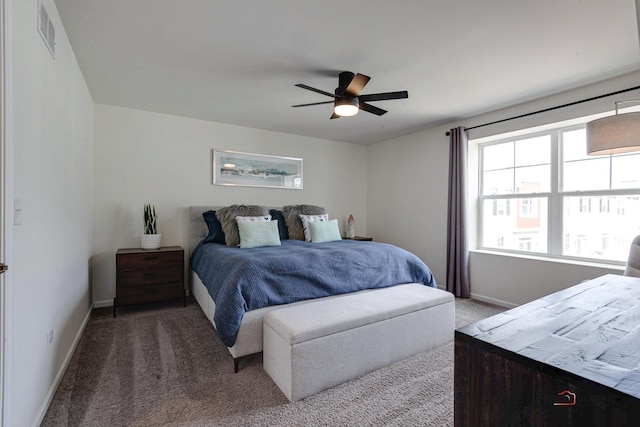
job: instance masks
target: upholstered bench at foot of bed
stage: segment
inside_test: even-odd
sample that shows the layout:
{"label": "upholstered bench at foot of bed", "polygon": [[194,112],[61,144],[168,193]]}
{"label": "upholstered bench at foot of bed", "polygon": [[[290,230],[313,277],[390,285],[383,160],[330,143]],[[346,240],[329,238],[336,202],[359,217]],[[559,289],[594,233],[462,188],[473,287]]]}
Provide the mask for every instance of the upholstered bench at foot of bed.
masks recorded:
{"label": "upholstered bench at foot of bed", "polygon": [[453,294],[419,284],[406,284],[354,294],[347,294],[338,298],[270,311],[264,316],[263,345],[263,365],[265,370],[290,401],[296,401],[392,363],[452,340],[454,335],[455,311]]}

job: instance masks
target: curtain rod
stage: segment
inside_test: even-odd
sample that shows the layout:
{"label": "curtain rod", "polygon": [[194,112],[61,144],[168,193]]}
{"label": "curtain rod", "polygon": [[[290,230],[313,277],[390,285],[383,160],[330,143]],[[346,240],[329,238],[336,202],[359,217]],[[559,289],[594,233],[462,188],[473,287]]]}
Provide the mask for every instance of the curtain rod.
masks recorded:
{"label": "curtain rod", "polygon": [[[636,86],[631,88],[621,90],[605,94],[565,104],[536,111],[512,117],[491,122],[466,128],[464,130],[469,130],[504,122],[525,117],[554,110],[566,107],[607,97],[635,90],[640,88],[640,86]],[[450,136],[450,132],[448,130],[445,134],[446,136]]]}

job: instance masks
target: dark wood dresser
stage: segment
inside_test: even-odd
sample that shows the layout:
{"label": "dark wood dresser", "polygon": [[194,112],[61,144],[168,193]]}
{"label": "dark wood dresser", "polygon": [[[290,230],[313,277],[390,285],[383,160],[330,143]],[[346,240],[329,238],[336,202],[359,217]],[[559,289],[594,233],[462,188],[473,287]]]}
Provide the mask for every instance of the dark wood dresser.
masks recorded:
{"label": "dark wood dresser", "polygon": [[455,330],[455,426],[638,426],[640,422],[640,279],[607,274],[508,311]]}
{"label": "dark wood dresser", "polygon": [[119,249],[116,254],[116,296],[114,300],[114,318],[116,315],[116,306],[172,299],[182,298],[186,306],[186,295],[184,285],[184,251],[182,247],[176,246],[170,247],[162,247],[156,250],[147,250],[139,248]]}

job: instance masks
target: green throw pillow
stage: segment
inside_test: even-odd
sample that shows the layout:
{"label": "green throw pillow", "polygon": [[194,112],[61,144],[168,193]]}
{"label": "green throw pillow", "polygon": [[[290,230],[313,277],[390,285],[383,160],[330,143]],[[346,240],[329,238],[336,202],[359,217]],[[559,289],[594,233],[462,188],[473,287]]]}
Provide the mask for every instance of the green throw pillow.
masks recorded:
{"label": "green throw pillow", "polygon": [[251,248],[269,246],[280,246],[281,244],[278,227],[278,220],[273,221],[263,222],[238,222],[238,227],[240,239],[240,248]]}
{"label": "green throw pillow", "polygon": [[318,243],[342,240],[340,234],[337,218],[329,221],[322,221],[310,222],[309,224],[311,240],[312,243]]}

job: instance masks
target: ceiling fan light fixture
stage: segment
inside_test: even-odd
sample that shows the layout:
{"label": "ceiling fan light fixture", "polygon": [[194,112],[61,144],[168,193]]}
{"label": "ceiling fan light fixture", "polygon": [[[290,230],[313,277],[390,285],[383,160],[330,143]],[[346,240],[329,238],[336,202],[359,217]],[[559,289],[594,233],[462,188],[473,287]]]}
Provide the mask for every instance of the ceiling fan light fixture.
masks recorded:
{"label": "ceiling fan light fixture", "polygon": [[353,116],[357,114],[359,109],[359,102],[357,97],[351,98],[344,97],[336,100],[334,106],[334,113],[339,116],[346,117]]}
{"label": "ceiling fan light fixture", "polygon": [[331,101],[309,103],[294,105],[291,107],[304,107],[325,104],[334,104],[334,109],[330,119],[352,116],[358,114],[360,110],[379,116],[384,115],[387,111],[370,104],[368,102],[377,101],[384,101],[408,98],[408,91],[402,91],[368,94],[361,94],[362,90],[370,79],[370,77],[359,73],[355,74],[351,72],[341,72],[339,75],[339,86],[335,89],[334,94],[300,83],[294,85],[297,87],[330,97]]}

